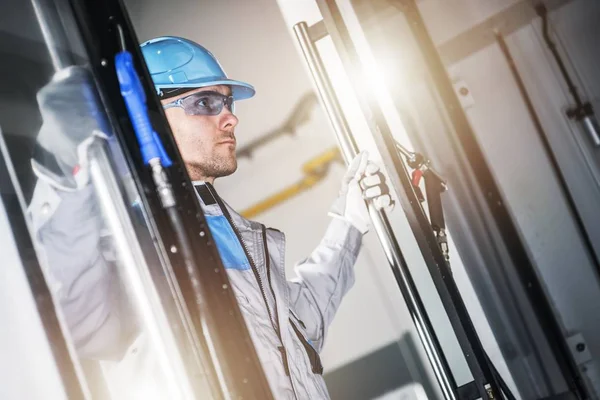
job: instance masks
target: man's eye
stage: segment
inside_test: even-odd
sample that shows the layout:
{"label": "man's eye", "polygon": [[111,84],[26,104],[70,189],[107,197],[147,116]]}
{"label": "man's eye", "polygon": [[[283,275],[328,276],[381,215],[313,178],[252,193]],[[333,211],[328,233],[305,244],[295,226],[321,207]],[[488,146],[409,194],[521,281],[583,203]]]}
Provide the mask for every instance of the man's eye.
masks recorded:
{"label": "man's eye", "polygon": [[204,108],[208,107],[208,103],[207,99],[203,98],[204,99],[199,99],[196,103],[196,105],[201,107]]}

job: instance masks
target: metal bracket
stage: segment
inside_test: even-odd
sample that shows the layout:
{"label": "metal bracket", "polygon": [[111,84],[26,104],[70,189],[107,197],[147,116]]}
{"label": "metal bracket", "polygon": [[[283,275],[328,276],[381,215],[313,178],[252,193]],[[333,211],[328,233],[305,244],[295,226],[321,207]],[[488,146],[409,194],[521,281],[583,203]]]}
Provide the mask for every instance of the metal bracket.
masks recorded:
{"label": "metal bracket", "polygon": [[320,21],[308,27],[308,32],[310,40],[314,43],[328,36],[329,34],[323,20],[320,20]]}
{"label": "metal bracket", "polygon": [[567,342],[570,349],[573,355],[574,360],[577,365],[581,366],[592,361],[592,356],[588,346],[583,337],[582,333],[577,333],[567,338]]}

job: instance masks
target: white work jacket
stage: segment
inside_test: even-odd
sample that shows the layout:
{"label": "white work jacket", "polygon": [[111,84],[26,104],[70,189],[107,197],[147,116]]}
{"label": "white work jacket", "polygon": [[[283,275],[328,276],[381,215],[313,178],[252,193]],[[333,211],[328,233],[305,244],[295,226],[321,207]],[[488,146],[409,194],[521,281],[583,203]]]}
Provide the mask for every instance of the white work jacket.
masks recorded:
{"label": "white work jacket", "polygon": [[[344,296],[354,282],[353,268],[361,246],[362,234],[349,223],[337,218],[332,220],[321,242],[310,256],[296,265],[296,278],[287,281],[285,274],[285,238],[283,233],[244,218],[221,200],[212,185],[196,185],[200,201],[271,389],[276,399],[328,399],[319,353],[322,349],[328,328]],[[77,349],[82,357],[107,358],[119,353],[126,327],[114,292],[118,286],[102,245],[102,223],[91,187],[76,193],[58,193],[43,182],[39,182],[29,209],[37,239],[43,246],[50,272],[50,285],[60,302]],[[124,358],[116,363],[112,375],[125,386],[145,370],[152,370],[152,363],[140,348],[145,342],[139,338],[128,349]],[[161,391],[144,385],[143,392],[133,390],[115,397],[136,398],[136,393]],[[132,371],[124,372],[123,365]]]}

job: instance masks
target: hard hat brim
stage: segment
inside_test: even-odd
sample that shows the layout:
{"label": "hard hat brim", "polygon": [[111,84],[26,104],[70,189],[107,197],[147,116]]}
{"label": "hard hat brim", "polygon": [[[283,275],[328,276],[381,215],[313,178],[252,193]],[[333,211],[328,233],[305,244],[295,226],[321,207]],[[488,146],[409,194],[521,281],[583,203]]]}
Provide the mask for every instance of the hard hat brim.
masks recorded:
{"label": "hard hat brim", "polygon": [[156,85],[156,89],[169,88],[191,88],[189,89],[200,88],[210,86],[223,85],[230,86],[232,91],[232,95],[235,101],[251,98],[255,95],[255,90],[253,86],[247,83],[235,80],[227,79],[223,79],[219,80],[215,80],[205,81],[205,80],[193,82],[194,81],[189,81],[186,83],[170,84],[166,85],[164,84]]}

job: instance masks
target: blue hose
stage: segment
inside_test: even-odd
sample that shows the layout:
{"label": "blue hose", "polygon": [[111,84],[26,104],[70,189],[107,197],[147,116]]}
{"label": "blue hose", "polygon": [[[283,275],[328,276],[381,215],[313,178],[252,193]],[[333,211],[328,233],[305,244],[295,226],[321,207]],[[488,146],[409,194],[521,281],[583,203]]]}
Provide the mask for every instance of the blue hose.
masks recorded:
{"label": "blue hose", "polygon": [[153,159],[159,158],[163,167],[167,167],[171,166],[172,162],[166,153],[162,144],[157,134],[152,127],[148,114],[146,102],[146,97],[140,81],[133,65],[132,56],[128,51],[125,50],[118,53],[115,57],[115,65],[121,93],[125,101],[126,105],[140,148],[143,160],[146,165]]}

